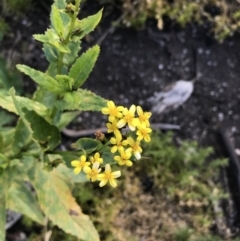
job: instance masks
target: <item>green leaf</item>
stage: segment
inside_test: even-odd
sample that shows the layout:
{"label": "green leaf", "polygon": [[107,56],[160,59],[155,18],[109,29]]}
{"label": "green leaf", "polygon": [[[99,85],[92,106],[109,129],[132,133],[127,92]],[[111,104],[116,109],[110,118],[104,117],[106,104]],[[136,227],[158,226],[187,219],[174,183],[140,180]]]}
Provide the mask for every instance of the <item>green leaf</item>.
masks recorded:
{"label": "green leaf", "polygon": [[70,92],[65,93],[64,97],[62,100],[58,100],[54,103],[59,109],[66,110],[79,110],[90,111],[88,110],[95,111],[101,111],[102,108],[106,106],[107,100],[103,99],[102,97],[98,96],[90,91],[85,90],[81,89],[78,89],[78,91]]}
{"label": "green leaf", "polygon": [[37,83],[42,87],[47,90],[54,93],[59,94],[63,92],[63,90],[60,85],[55,79],[48,75],[44,73],[31,68],[25,65],[19,65],[18,63],[17,67],[19,70],[29,76]]}
{"label": "green leaf", "polygon": [[[0,240],[5,240],[5,231],[6,219],[6,215],[5,198],[5,192],[1,189],[4,189],[4,187],[0,187]],[[2,177],[0,173],[0,175],[0,180]]]}
{"label": "green leaf", "polygon": [[47,30],[44,35],[40,34],[33,35],[34,38],[39,41],[50,45],[54,47],[58,50],[63,53],[70,53],[70,49],[65,44],[61,43],[61,41],[59,37],[55,31],[54,29],[47,29]]}
{"label": "green leaf", "polygon": [[0,153],[3,152],[4,148],[4,146],[2,145],[4,145],[2,133],[0,131]]}
{"label": "green leaf", "polygon": [[[39,163],[35,162],[36,163],[31,163],[31,166],[28,172],[30,179],[37,193],[40,204],[43,211],[46,215],[54,224],[58,226],[66,232],[75,236],[82,240],[87,241],[99,241],[99,237],[96,230],[93,225],[88,216],[83,214],[80,207],[79,207],[71,193],[71,188],[73,187],[73,183],[70,182],[71,178],[68,176],[66,176],[66,171],[63,175],[62,172],[64,170],[59,170],[59,167],[50,172],[44,171],[41,167]],[[60,164],[59,166],[64,165]]]}
{"label": "green leaf", "polygon": [[98,13],[81,20],[78,20],[75,25],[75,31],[79,30],[81,31],[79,37],[80,38],[84,37],[84,36],[92,31],[93,31],[100,21],[102,16],[102,10],[103,12],[102,8]]}
{"label": "green leaf", "polygon": [[74,80],[70,77],[66,75],[56,75],[56,79],[63,90],[64,89],[66,91],[71,91],[73,86]]}
{"label": "green leaf", "polygon": [[4,169],[8,166],[9,162],[8,158],[4,155],[1,153],[0,154],[0,168],[3,168]]}
{"label": "green leaf", "polygon": [[58,130],[62,130],[64,128],[73,120],[80,114],[80,111],[71,111],[73,112],[68,112],[62,113],[59,121],[57,124],[57,127],[60,129]]}
{"label": "green leaf", "polygon": [[50,15],[51,23],[52,25],[59,37],[63,37],[63,34],[64,28],[60,13],[58,9],[55,5],[52,5],[52,10]]}
{"label": "green leaf", "polygon": [[[39,115],[43,116],[47,116],[49,115],[49,111],[45,106],[40,103],[36,101],[34,101],[28,98],[17,96],[15,96],[17,103],[18,101],[19,106],[28,108],[29,110],[33,110],[37,112]],[[16,108],[12,98],[13,97],[9,96],[3,95],[0,91],[0,106],[5,109],[16,114],[19,114]]]}
{"label": "green leaf", "polygon": [[33,36],[35,40],[37,40],[41,42],[45,43],[49,42],[49,39],[47,35],[41,34],[34,34]]}
{"label": "green leaf", "polygon": [[[64,165],[59,165],[57,168],[59,172],[65,176],[66,176],[70,177],[72,182],[75,183],[82,183],[89,182],[89,180],[87,178],[85,173],[83,172],[80,173],[76,175],[73,171],[73,167],[71,166],[69,167],[71,168],[69,168]],[[73,160],[75,159],[73,157],[69,162],[69,163]]]}
{"label": "green leaf", "polygon": [[97,111],[101,111],[101,109],[107,105],[107,100],[103,99],[102,97],[98,96],[90,91],[85,90],[81,89],[76,90],[78,91],[69,92],[65,93],[63,99],[59,100],[56,100],[55,104],[58,109],[65,110],[72,110]]}
{"label": "green leaf", "polygon": [[42,117],[37,114],[36,112],[27,110],[28,109],[24,108],[23,111],[25,114],[25,118],[30,124],[30,126],[33,132],[33,138],[38,141],[38,142],[42,147],[44,149],[54,149],[60,142],[61,136],[59,131],[57,127],[50,124]]}
{"label": "green leaf", "polygon": [[12,87],[14,86],[17,92],[21,94],[22,90],[23,83],[20,77],[19,72],[14,68],[13,70],[12,68],[10,69],[7,65],[6,60],[0,58],[0,90],[3,91],[7,91]]}
{"label": "green leaf", "polygon": [[66,1],[64,0],[55,0],[54,3],[55,6],[59,9],[64,9],[66,6]]}
{"label": "green leaf", "polygon": [[98,149],[98,148],[102,146],[102,143],[100,141],[92,139],[93,138],[82,138],[80,139],[76,142],[71,145],[71,147],[77,150],[83,150],[88,154],[92,153],[93,152]]}
{"label": "green leaf", "polygon": [[[14,119],[14,116],[8,112],[4,110],[0,110],[0,129],[2,129],[4,125],[8,125],[7,124],[9,125]],[[1,99],[1,94],[0,96],[0,101]]]}
{"label": "green leaf", "polygon": [[[45,105],[46,107],[51,108],[54,106],[54,102],[55,102],[57,98],[56,99],[56,95],[38,86],[38,87],[35,93],[34,92],[33,100],[37,102],[39,102]],[[39,115],[44,116],[42,115],[35,110],[33,110],[39,114]]]}
{"label": "green leaf", "polygon": [[56,63],[58,59],[58,51],[54,46],[50,46],[49,44],[44,43],[43,46],[43,51],[49,63]]}
{"label": "green leaf", "polygon": [[100,49],[98,45],[95,46],[89,49],[83,54],[78,58],[71,68],[69,72],[69,76],[74,79],[74,86],[78,88],[85,82],[92,70],[94,66],[100,51]]}
{"label": "green leaf", "polygon": [[14,211],[19,212],[27,216],[33,220],[43,225],[44,223],[44,217],[38,204],[36,199],[31,192],[21,180],[18,181],[20,182],[17,182],[13,183],[8,191],[7,198],[7,207],[10,209]]}
{"label": "green leaf", "polygon": [[19,119],[18,123],[17,124],[14,136],[13,145],[12,144],[13,152],[16,154],[20,152],[30,143],[32,139],[31,138],[32,135],[28,128],[23,121],[24,120]]}
{"label": "green leaf", "polygon": [[10,129],[5,129],[1,130],[1,132],[3,139],[3,145],[1,149],[1,150],[5,150],[4,151],[5,156],[9,156],[13,155],[13,151],[12,147],[13,137],[15,132],[15,128],[8,128]]}
{"label": "green leaf", "polygon": [[76,42],[70,42],[69,41],[68,46],[70,50],[70,53],[66,53],[63,58],[63,62],[67,67],[71,65],[76,59],[78,56],[78,54],[81,48],[80,46],[80,42],[78,41]]}

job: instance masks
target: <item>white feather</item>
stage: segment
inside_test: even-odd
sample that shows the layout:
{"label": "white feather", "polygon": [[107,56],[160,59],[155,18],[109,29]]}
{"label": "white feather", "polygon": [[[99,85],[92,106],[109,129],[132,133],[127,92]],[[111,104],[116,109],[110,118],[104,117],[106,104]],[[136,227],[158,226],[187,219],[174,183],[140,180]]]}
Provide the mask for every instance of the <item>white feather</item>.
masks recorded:
{"label": "white feather", "polygon": [[172,85],[166,88],[166,90],[158,93],[154,93],[156,94],[148,100],[152,103],[152,112],[157,113],[159,114],[171,109],[176,109],[186,101],[188,100],[192,93],[194,88],[194,82],[192,81],[179,80]]}

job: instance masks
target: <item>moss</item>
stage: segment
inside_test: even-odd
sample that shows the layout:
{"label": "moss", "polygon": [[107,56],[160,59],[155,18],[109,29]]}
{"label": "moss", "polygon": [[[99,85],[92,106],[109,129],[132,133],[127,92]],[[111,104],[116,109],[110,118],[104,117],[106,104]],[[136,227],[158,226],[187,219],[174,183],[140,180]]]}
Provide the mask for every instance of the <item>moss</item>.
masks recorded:
{"label": "moss", "polygon": [[231,1],[229,2],[221,0],[201,0],[197,1],[185,0],[137,0],[133,1],[129,0],[122,0],[122,10],[126,16],[123,22],[126,26],[131,26],[139,28],[143,28],[148,17],[157,19],[157,24],[159,29],[164,29],[164,20],[166,17],[171,19],[175,21],[183,27],[190,23],[195,22],[201,25],[207,22],[212,26],[210,30],[221,43],[226,37],[233,35],[237,31],[239,31],[240,25],[240,4],[236,1]]}

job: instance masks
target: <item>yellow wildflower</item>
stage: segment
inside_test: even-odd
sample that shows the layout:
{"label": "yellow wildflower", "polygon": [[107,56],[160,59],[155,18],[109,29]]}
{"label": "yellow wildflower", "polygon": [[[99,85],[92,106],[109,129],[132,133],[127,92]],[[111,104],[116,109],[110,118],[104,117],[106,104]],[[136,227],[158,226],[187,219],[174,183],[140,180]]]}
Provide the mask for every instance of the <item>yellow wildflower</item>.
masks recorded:
{"label": "yellow wildflower", "polygon": [[135,116],[136,107],[137,106],[133,105],[129,108],[131,109],[126,108],[125,107],[123,111],[122,112],[123,115],[122,118],[118,121],[117,126],[118,128],[122,128],[123,127],[127,124],[131,131],[134,131],[135,130],[138,123],[137,117],[136,119]]}
{"label": "yellow wildflower", "polygon": [[133,163],[132,162],[130,159],[132,154],[131,153],[129,150],[123,151],[125,150],[121,150],[120,152],[120,156],[116,156],[115,155],[114,160],[118,162],[119,166],[120,165],[132,166]]}
{"label": "yellow wildflower", "polygon": [[118,136],[116,135],[121,135],[121,134],[117,126],[117,120],[113,120],[115,121],[112,121],[112,123],[108,123],[106,124],[107,128],[107,132],[110,133],[112,133],[113,131],[114,135]]}
{"label": "yellow wildflower", "polygon": [[80,173],[82,169],[86,166],[89,166],[90,164],[90,162],[86,162],[86,157],[87,156],[83,155],[77,160],[75,160],[71,161],[71,165],[76,168],[74,168],[74,173],[76,174]]}
{"label": "yellow wildflower", "polygon": [[149,133],[153,132],[152,131],[152,129],[144,126],[139,125],[138,127],[138,131],[135,133],[138,135],[137,140],[140,141],[143,139],[147,142],[150,142],[151,140]]}
{"label": "yellow wildflower", "polygon": [[117,107],[114,103],[113,101],[108,101],[107,104],[108,107],[106,107],[102,109],[102,113],[106,115],[109,115],[109,121],[112,122],[116,119],[114,118],[120,118],[122,117],[122,113],[121,113],[124,108],[123,106],[119,106]]}
{"label": "yellow wildflower", "polygon": [[132,137],[128,137],[127,139],[128,143],[130,146],[131,147],[126,150],[128,151],[129,149],[132,153],[133,151],[133,153],[137,160],[139,160],[141,157],[142,149],[140,145],[140,141],[136,140],[135,142],[134,139]]}
{"label": "yellow wildflower", "polygon": [[151,117],[152,113],[150,112],[143,112],[142,108],[140,107],[142,106],[137,106],[137,112],[139,117],[138,120],[139,118],[139,123],[140,125],[144,125],[144,126],[148,127],[150,126],[149,119]]}
{"label": "yellow wildflower", "polygon": [[99,186],[102,187],[107,184],[108,181],[112,187],[115,188],[117,185],[117,183],[115,179],[121,176],[121,172],[120,171],[116,171],[112,172],[111,170],[111,166],[108,164],[106,164],[105,168],[105,172],[97,175],[97,180],[101,181],[100,182]]}
{"label": "yellow wildflower", "polygon": [[97,175],[100,173],[101,169],[100,167],[99,169],[99,165],[101,165],[97,162],[95,162],[92,167],[91,169],[89,166],[85,166],[83,169],[84,171],[87,175],[86,174],[87,179],[91,180],[93,182],[97,180]]}
{"label": "yellow wildflower", "polygon": [[103,159],[101,158],[99,153],[97,152],[93,155],[95,156],[91,156],[90,159],[91,163],[94,164],[95,162],[102,163],[103,163]]}
{"label": "yellow wildflower", "polygon": [[111,149],[111,152],[114,153],[118,150],[120,152],[122,150],[124,150],[124,145],[125,147],[128,143],[128,141],[126,140],[122,140],[122,135],[120,134],[121,135],[116,135],[116,136],[111,138],[110,141],[110,143],[114,145]]}

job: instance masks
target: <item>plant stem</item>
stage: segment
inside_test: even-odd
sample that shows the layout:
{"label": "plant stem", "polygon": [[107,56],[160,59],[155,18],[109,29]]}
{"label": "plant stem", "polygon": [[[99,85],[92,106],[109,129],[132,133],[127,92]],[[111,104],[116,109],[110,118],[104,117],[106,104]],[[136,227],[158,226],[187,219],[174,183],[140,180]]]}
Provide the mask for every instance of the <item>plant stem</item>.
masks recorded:
{"label": "plant stem", "polygon": [[[71,19],[71,23],[70,25],[68,34],[66,38],[63,42],[66,46],[69,42],[69,40],[72,33],[74,29],[75,24],[77,17],[79,11],[80,3],[81,0],[76,0],[75,3],[75,7],[74,12]],[[62,73],[63,61],[64,53],[61,52],[58,59],[58,64],[57,73],[60,74]]]}

